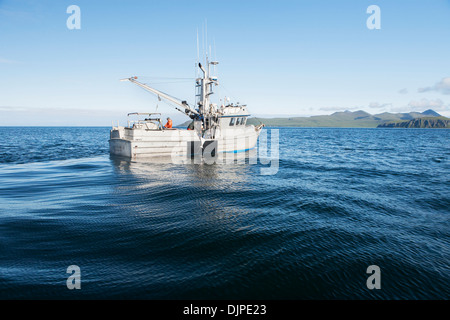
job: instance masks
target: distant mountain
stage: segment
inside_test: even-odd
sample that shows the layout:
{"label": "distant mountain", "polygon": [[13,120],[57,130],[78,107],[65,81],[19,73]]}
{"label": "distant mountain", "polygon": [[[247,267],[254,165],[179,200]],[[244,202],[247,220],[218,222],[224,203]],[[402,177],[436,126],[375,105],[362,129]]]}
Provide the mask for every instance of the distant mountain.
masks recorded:
{"label": "distant mountain", "polygon": [[[260,118],[256,117],[248,119],[247,124],[257,125],[263,123],[268,127],[354,127],[371,128],[382,127],[393,128],[397,127],[414,128],[427,128],[425,127],[435,128],[446,127],[446,121],[450,119],[443,117],[438,113],[430,109],[423,112],[395,113],[386,112],[378,114],[372,115],[362,110],[352,112],[348,111],[336,112],[330,115],[325,115],[306,117],[290,117]],[[178,127],[187,127],[191,120],[179,125]],[[409,122],[417,119],[423,119],[428,121],[418,121],[407,124]],[[434,119],[442,121],[430,121]]]}
{"label": "distant mountain", "polygon": [[379,128],[450,128],[450,119],[440,116],[435,117],[425,117],[414,119],[407,121],[388,122],[383,124],[378,125]]}
{"label": "distant mountain", "polygon": [[434,111],[430,109],[427,110],[421,113],[424,115],[432,117],[437,117],[441,116],[441,115]]}
{"label": "distant mountain", "polygon": [[352,112],[350,111],[336,112],[330,115],[325,115],[306,117],[269,118],[251,118],[246,123],[255,125],[263,123],[268,127],[359,127],[374,128],[384,124],[391,123],[407,122],[414,119],[440,117],[447,119],[431,109],[423,112],[395,113],[390,113],[386,112],[373,115],[361,110]]}

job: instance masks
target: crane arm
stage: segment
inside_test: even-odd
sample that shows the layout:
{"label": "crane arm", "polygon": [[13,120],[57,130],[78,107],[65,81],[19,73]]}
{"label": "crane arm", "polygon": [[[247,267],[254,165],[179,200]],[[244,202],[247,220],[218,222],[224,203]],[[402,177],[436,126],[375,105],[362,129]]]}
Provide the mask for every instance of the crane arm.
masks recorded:
{"label": "crane arm", "polygon": [[[137,77],[133,77],[124,79],[120,80],[122,81],[129,81],[139,86],[144,89],[153,93],[158,96],[163,98],[175,104],[184,108],[186,114],[190,113],[195,115],[199,115],[199,113],[188,105],[186,101],[181,101],[170,96],[145,84],[138,81],[137,82]],[[177,110],[181,111],[180,109],[176,108]]]}

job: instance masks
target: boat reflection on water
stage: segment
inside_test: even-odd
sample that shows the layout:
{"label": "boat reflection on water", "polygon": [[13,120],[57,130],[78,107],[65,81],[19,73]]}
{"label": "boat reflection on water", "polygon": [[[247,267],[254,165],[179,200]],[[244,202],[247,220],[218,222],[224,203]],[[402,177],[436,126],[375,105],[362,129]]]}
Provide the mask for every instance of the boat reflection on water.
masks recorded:
{"label": "boat reflection on water", "polygon": [[[211,165],[202,162],[197,164],[193,162],[182,164],[174,164],[170,157],[160,157],[137,161],[114,156],[110,157],[115,173],[115,191],[119,211],[138,218],[142,227],[151,230],[156,218],[160,227],[171,229],[175,228],[174,232],[187,232],[183,229],[201,225],[201,231],[207,233],[218,228],[217,222],[220,221],[220,229],[229,232],[239,232],[244,229],[248,231],[252,229],[253,224],[246,220],[251,210],[247,207],[248,201],[248,193],[252,193],[255,184],[257,165],[251,164],[252,158],[257,152],[253,151],[233,154],[234,161],[225,163],[217,162]],[[245,205],[241,204],[245,198]]]}
{"label": "boat reflection on water", "polygon": [[170,157],[156,157],[137,160],[132,160],[129,158],[124,158],[111,155],[110,157],[118,180],[125,179],[124,184],[127,185],[133,180],[137,188],[146,188],[151,189],[156,186],[165,186],[171,190],[184,188],[188,192],[194,192],[197,196],[212,190],[223,192],[225,189],[231,191],[249,183],[247,180],[253,180],[258,169],[256,148],[242,153],[222,153],[218,154],[216,160],[213,164],[209,164],[202,158],[189,159],[185,157],[175,160]]}
{"label": "boat reflection on water", "polygon": [[147,176],[151,176],[154,180],[157,176],[163,181],[167,181],[169,172],[171,179],[181,173],[197,173],[201,176],[203,174],[207,176],[211,174],[220,172],[222,174],[245,171],[252,165],[257,165],[257,153],[256,148],[245,152],[235,153],[220,153],[214,158],[207,159],[200,157],[189,158],[184,156],[168,157],[157,157],[137,159],[132,159],[125,157],[110,155],[110,159],[117,171],[129,172],[141,178]]}

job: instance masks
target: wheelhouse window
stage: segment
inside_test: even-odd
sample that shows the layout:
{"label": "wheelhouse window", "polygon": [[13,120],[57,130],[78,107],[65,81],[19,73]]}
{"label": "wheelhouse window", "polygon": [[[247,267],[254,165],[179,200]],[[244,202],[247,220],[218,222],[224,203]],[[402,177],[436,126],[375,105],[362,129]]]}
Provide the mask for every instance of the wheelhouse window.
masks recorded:
{"label": "wheelhouse window", "polygon": [[236,126],[240,125],[240,122],[241,118],[236,118]]}
{"label": "wheelhouse window", "polygon": [[235,124],[235,118],[231,118],[230,122],[230,126],[234,126]]}
{"label": "wheelhouse window", "polygon": [[245,125],[247,118],[243,117],[242,119],[241,117],[241,125]]}

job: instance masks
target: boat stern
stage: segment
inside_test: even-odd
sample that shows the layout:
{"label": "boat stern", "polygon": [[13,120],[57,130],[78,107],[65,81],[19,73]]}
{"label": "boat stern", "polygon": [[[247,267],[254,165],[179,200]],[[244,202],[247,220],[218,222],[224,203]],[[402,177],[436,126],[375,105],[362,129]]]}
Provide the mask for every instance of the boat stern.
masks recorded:
{"label": "boat stern", "polygon": [[124,133],[125,129],[124,127],[117,126],[119,127],[113,127],[110,131],[110,137],[109,144],[110,154],[120,156],[127,157],[131,157],[132,154],[131,149],[131,141],[124,139],[125,131]]}

